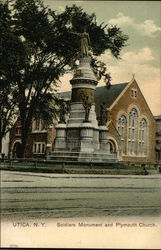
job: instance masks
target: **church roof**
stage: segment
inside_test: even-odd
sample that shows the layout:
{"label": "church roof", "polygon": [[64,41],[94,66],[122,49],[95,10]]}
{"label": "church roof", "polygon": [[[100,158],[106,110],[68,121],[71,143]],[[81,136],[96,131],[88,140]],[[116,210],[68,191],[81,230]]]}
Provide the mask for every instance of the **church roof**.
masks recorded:
{"label": "church roof", "polygon": [[66,91],[68,92],[62,92],[56,93],[59,95],[57,96],[66,100],[72,99],[71,98],[71,91]]}
{"label": "church roof", "polygon": [[100,104],[104,102],[107,108],[109,108],[116,99],[121,93],[127,85],[129,83],[122,83],[118,84],[110,85],[109,89],[107,86],[96,87],[95,97],[96,111],[97,115],[99,114]]}
{"label": "church roof", "polygon": [[[100,110],[100,105],[103,101],[108,109],[116,99],[121,93],[127,85],[129,83],[119,83],[121,84],[116,84],[110,85],[110,87],[105,86],[97,87],[96,90],[95,95],[96,113],[98,117]],[[71,91],[67,91],[69,92],[60,92],[59,95],[61,98],[66,99],[71,99]]]}

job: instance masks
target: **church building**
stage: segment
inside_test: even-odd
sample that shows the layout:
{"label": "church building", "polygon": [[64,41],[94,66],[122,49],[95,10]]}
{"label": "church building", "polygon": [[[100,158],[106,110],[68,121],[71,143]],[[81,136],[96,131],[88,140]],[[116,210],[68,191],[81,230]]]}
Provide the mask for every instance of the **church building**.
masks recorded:
{"label": "church building", "polygon": [[[108,133],[108,137],[111,143],[111,150],[118,153],[117,154],[118,159],[125,161],[146,162],[153,162],[155,159],[155,120],[139,87],[135,79],[132,79],[130,82],[121,84],[113,85],[108,89],[105,87],[100,87],[96,92],[96,105],[97,109],[99,108],[99,104],[100,100],[106,102],[108,122],[107,123]],[[98,110],[95,112],[99,113]]]}

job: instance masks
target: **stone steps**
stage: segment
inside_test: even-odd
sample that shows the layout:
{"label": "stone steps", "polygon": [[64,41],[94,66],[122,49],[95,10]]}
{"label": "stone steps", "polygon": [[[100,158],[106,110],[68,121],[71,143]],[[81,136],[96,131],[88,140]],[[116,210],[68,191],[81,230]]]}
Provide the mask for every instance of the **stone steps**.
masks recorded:
{"label": "stone steps", "polygon": [[101,152],[94,153],[76,152],[71,152],[59,151],[55,151],[57,152],[53,152],[50,156],[48,156],[49,161],[50,160],[65,162],[82,162],[80,161],[84,162],[93,163],[97,162],[97,163],[101,162],[110,163],[116,163],[116,160],[115,155],[111,154],[109,154]]}

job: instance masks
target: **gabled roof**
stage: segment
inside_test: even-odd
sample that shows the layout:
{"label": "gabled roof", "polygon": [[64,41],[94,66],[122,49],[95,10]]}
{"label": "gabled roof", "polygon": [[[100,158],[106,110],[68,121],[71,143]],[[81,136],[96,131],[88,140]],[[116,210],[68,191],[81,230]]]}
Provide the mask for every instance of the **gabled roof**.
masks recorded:
{"label": "gabled roof", "polygon": [[107,108],[109,108],[116,99],[124,89],[127,85],[129,83],[122,83],[118,84],[110,85],[110,87],[104,86],[98,87],[96,88],[95,97],[96,111],[97,115],[99,114],[100,104],[104,102]]}
{"label": "gabled roof", "polygon": [[67,100],[71,99],[71,91],[66,91],[68,92],[61,92],[57,93],[58,97],[62,98],[66,100],[67,98]]}

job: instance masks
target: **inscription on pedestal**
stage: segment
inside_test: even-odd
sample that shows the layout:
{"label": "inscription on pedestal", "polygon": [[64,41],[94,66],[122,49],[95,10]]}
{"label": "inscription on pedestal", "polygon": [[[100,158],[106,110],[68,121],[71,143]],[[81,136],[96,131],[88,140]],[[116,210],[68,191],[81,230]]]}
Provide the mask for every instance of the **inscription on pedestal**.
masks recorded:
{"label": "inscription on pedestal", "polygon": [[83,102],[83,99],[84,95],[88,95],[89,98],[88,99],[90,103],[94,103],[94,91],[93,89],[83,88],[80,88],[76,89],[72,89],[72,102]]}
{"label": "inscription on pedestal", "polygon": [[79,139],[80,135],[79,130],[77,129],[68,129],[67,132],[67,139]]}

